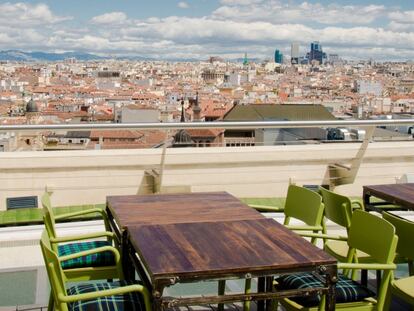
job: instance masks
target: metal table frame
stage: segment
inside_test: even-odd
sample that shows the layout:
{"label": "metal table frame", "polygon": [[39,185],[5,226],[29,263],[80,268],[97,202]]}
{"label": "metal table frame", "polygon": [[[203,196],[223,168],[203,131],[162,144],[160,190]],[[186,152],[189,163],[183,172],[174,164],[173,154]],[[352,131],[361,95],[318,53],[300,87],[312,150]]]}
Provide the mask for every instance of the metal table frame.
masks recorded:
{"label": "metal table frame", "polygon": [[[270,311],[272,307],[271,300],[276,299],[314,294],[326,294],[326,305],[325,310],[335,310],[335,285],[337,281],[337,268],[336,264],[315,266],[306,268],[278,269],[273,269],[256,273],[240,273],[223,275],[223,274],[212,275],[207,278],[203,277],[179,278],[158,278],[151,280],[143,262],[140,256],[131,243],[127,229],[119,227],[109,208],[106,208],[110,225],[121,242],[121,249],[125,278],[133,281],[137,272],[142,282],[152,294],[153,298],[153,306],[154,310],[161,310],[169,308],[188,305],[219,304],[219,309],[222,309],[224,303],[258,300],[258,310],[266,310]],[[190,283],[204,281],[219,281],[237,279],[251,279],[258,278],[258,292],[194,297],[164,297],[163,294],[165,288],[178,283]],[[286,273],[306,272],[312,272],[319,277],[326,286],[315,288],[279,291],[275,292],[273,286],[273,280],[275,275]]]}

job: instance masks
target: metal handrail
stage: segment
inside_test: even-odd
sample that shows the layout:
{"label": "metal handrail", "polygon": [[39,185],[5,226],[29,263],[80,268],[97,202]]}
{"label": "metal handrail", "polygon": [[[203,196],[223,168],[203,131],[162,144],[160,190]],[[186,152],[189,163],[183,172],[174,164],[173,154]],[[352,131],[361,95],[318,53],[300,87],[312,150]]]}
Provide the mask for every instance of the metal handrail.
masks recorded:
{"label": "metal handrail", "polygon": [[269,121],[227,122],[198,122],[180,123],[176,122],[168,123],[105,123],[99,124],[95,123],[75,124],[17,125],[0,125],[0,132],[19,131],[54,130],[89,130],[93,129],[106,130],[135,129],[139,130],[152,129],[166,130],[173,129],[213,129],[217,128],[224,129],[246,129],[269,128],[305,128],[328,127],[360,127],[383,126],[414,125],[414,119],[401,119],[397,120],[343,120],[321,121]]}

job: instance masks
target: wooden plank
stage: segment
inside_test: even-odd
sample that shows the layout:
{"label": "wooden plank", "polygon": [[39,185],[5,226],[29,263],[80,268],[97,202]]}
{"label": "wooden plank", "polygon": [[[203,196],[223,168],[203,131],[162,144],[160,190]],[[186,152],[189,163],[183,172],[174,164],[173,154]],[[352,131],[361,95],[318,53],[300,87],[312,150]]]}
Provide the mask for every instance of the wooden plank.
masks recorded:
{"label": "wooden plank", "polygon": [[156,195],[109,196],[107,199],[107,205],[115,219],[116,223],[123,229],[131,225],[159,224],[200,222],[213,221],[246,220],[244,219],[264,219],[262,215],[239,200],[226,192],[212,192],[210,193],[164,194]]}
{"label": "wooden plank", "polygon": [[337,263],[335,259],[272,219],[258,219],[256,220],[249,220],[218,222],[207,222],[153,225],[130,227],[128,229],[130,240],[134,248],[138,252],[153,280],[176,277],[185,279],[205,277],[204,278],[264,272],[311,268],[321,265]]}

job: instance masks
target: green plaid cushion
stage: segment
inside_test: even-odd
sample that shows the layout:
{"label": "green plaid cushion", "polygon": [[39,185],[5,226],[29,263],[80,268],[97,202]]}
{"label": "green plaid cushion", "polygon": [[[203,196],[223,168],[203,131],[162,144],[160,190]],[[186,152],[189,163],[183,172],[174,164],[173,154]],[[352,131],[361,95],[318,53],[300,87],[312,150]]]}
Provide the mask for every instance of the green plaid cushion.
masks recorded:
{"label": "green plaid cushion", "polygon": [[[336,284],[336,302],[339,303],[361,301],[368,297],[372,297],[376,295],[367,288],[343,275],[339,274],[338,277],[338,281]],[[299,274],[283,275],[277,279],[278,285],[278,289],[301,289],[315,287],[323,287],[324,285],[316,276],[311,273],[297,273]],[[306,297],[294,297],[290,299],[306,307],[310,307],[318,305],[320,301],[320,295],[311,295]]]}
{"label": "green plaid cushion", "polygon": [[[115,258],[113,252],[108,251],[98,253],[80,257],[78,258],[66,260],[61,263],[62,269],[69,269],[85,267],[95,267],[104,266],[115,265]],[[111,246],[110,242],[104,241],[90,241],[89,242],[71,243],[69,244],[59,245],[58,250],[59,257],[60,256],[68,255],[104,246]]]}
{"label": "green plaid cushion", "polygon": [[[138,311],[145,310],[144,303],[141,294],[137,292],[132,292],[121,295],[117,295],[102,297],[92,300],[77,301],[68,305],[68,309],[71,311],[93,311],[97,310],[102,311],[118,311],[125,310]],[[72,287],[67,290],[68,295],[84,294],[103,290],[112,289],[133,284],[122,281],[116,281],[118,282],[90,283],[80,284]]]}

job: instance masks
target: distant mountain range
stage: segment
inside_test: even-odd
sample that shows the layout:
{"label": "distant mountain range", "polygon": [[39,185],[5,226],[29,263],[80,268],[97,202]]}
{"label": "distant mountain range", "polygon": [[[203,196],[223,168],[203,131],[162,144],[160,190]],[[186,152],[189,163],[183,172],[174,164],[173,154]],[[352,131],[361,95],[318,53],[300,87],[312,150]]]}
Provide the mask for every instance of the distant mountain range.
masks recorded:
{"label": "distant mountain range", "polygon": [[27,52],[16,50],[7,50],[5,51],[0,51],[0,61],[20,61],[25,62],[25,61],[29,62],[38,61],[61,61],[68,58],[75,58],[78,60],[88,61],[89,60],[98,60],[107,59],[107,58],[92,54],[79,52],[50,53],[46,52]]}
{"label": "distant mountain range", "polygon": [[[43,61],[45,62],[62,61],[69,58],[74,58],[80,61],[104,60],[107,59],[132,60],[150,61],[151,60],[159,60],[161,59],[143,57],[141,56],[123,56],[109,57],[95,55],[95,54],[79,52],[49,53],[51,52],[27,52],[16,50],[7,50],[3,51],[0,51],[0,61],[6,61],[29,62],[39,62]],[[191,62],[196,62],[201,60],[195,59],[165,59],[166,61]],[[229,60],[227,61],[239,62],[243,62],[243,57],[238,59]],[[258,59],[253,58],[248,60],[254,62],[258,61]]]}

